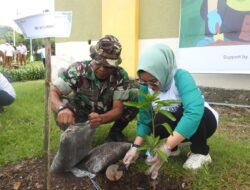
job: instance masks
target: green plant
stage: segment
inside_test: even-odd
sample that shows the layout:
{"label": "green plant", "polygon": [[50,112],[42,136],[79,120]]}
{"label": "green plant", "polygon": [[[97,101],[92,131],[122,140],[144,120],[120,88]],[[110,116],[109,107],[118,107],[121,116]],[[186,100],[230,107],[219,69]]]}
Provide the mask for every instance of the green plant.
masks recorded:
{"label": "green plant", "polygon": [[36,63],[28,64],[24,67],[19,67],[11,69],[8,69],[0,67],[0,72],[11,82],[21,81],[34,80],[44,79],[45,74],[45,70],[44,67],[41,62],[40,63]]}
{"label": "green plant", "polygon": [[[160,113],[167,117],[173,121],[177,120],[176,119],[174,115],[170,112],[166,110],[163,109],[163,107],[172,105],[181,102],[178,100],[160,100],[158,96],[160,94],[155,92],[153,95],[147,94],[140,90],[138,93],[138,95],[143,97],[143,101],[139,102],[126,102],[124,103],[125,105],[135,107],[139,109],[143,109],[146,112],[151,115],[152,127],[152,132],[150,135],[146,135],[144,139],[144,144],[139,148],[139,152],[140,151],[150,150],[150,154],[153,155],[157,153],[162,160],[167,161],[167,155],[160,150],[159,147],[166,141],[165,137],[164,139],[160,139],[160,137],[155,137],[155,129],[156,127],[154,121],[157,114]],[[171,127],[168,123],[163,123],[162,125],[168,132],[171,136],[173,133],[173,131]],[[156,106],[152,106],[152,103],[155,103]]]}

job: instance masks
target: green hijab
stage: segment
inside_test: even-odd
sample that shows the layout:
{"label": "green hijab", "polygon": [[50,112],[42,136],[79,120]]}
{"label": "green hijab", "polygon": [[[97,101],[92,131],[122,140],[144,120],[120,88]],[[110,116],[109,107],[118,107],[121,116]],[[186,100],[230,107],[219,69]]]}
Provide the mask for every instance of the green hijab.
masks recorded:
{"label": "green hijab", "polygon": [[175,57],[173,52],[167,45],[163,44],[156,44],[151,47],[144,52],[140,58],[139,61],[137,72],[141,70],[145,71],[154,76],[159,81],[161,85],[160,87],[160,91],[165,92],[169,89],[171,84],[177,67],[176,64]]}

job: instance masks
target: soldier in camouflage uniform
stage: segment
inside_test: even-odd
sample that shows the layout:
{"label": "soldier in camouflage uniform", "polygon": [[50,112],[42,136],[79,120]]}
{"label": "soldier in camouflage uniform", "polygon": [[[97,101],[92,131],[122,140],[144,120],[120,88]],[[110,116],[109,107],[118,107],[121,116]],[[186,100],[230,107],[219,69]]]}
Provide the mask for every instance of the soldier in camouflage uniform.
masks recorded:
{"label": "soldier in camouflage uniform", "polygon": [[[90,53],[92,60],[74,63],[65,71],[62,74],[54,83],[51,90],[52,109],[56,112],[56,120],[58,125],[64,130],[71,124],[84,122],[88,120],[92,128],[96,128],[105,123],[115,121],[108,135],[108,139],[111,141],[126,141],[127,137],[123,135],[122,130],[127,126],[130,121],[134,119],[137,113],[137,109],[130,107],[123,106],[123,101],[136,101],[137,95],[130,90],[128,74],[124,69],[118,66],[121,62],[120,54],[121,52],[121,46],[117,38],[111,35],[107,35],[100,39],[95,46],[91,46]],[[61,99],[67,95],[67,104]]]}

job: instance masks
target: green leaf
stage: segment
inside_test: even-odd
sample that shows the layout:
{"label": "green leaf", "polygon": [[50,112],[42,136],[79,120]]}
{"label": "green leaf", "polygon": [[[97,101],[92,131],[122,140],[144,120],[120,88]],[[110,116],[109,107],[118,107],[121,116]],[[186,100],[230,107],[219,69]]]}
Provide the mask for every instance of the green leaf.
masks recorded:
{"label": "green leaf", "polygon": [[158,137],[154,137],[154,147],[155,147],[159,144],[160,136],[156,136]]}
{"label": "green leaf", "polygon": [[140,151],[143,151],[148,149],[148,146],[145,144],[137,149]]}
{"label": "green leaf", "polygon": [[166,162],[168,161],[168,157],[164,152],[159,149],[156,149],[156,152],[161,159],[162,160]]}
{"label": "green leaf", "polygon": [[157,104],[157,106],[154,110],[155,113],[159,112],[160,109],[161,111],[162,105],[163,104]]}
{"label": "green leaf", "polygon": [[161,125],[163,125],[166,130],[167,130],[170,135],[173,135],[173,131],[171,127],[168,123],[164,123]]}
{"label": "green leaf", "polygon": [[147,98],[147,94],[140,90],[138,93],[139,96],[144,96],[142,97]]}
{"label": "green leaf", "polygon": [[166,110],[159,110],[158,112],[164,115],[173,121],[176,121],[176,119],[174,115],[170,112]]}
{"label": "green leaf", "polygon": [[146,135],[145,138],[145,142],[150,148],[154,148],[155,140],[155,136],[154,138],[153,134],[149,134],[151,135]]}
{"label": "green leaf", "polygon": [[159,103],[165,106],[170,106],[174,104],[179,104],[182,102],[179,100],[162,100],[158,101],[155,103]]}
{"label": "green leaf", "polygon": [[165,143],[167,139],[168,138],[163,138],[162,140],[161,138],[158,144],[161,145]]}
{"label": "green leaf", "polygon": [[141,108],[143,104],[142,103],[127,101],[129,102],[124,102],[123,104],[127,106],[139,108]]}
{"label": "green leaf", "polygon": [[160,93],[156,92],[154,93],[152,94],[154,95],[150,95],[150,99],[153,101],[158,101],[159,100],[158,96],[159,94]]}
{"label": "green leaf", "polygon": [[140,90],[138,93],[139,96],[142,96],[146,99],[144,101],[148,103],[152,104],[152,102],[157,101],[160,99],[158,97],[159,93],[154,93],[153,95],[147,94],[149,93],[144,93],[144,92]]}
{"label": "green leaf", "polygon": [[142,103],[144,107],[149,106],[153,105],[152,104],[152,102],[148,100],[143,100],[145,101],[141,102]]}

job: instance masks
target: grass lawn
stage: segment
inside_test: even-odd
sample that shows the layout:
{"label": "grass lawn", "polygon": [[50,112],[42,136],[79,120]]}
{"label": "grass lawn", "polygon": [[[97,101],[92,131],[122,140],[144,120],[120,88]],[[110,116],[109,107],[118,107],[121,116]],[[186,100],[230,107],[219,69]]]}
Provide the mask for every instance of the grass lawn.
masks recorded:
{"label": "grass lawn", "polygon": [[[250,189],[250,131],[249,122],[250,124],[249,110],[237,115],[237,118],[225,114],[221,114],[220,123],[220,128],[213,137],[209,139],[209,143],[211,150],[210,152],[213,160],[212,164],[196,172],[188,171],[182,169],[182,165],[185,161],[187,152],[189,151],[187,146],[182,148],[182,154],[178,157],[169,159],[168,163],[164,164],[161,172],[165,173],[169,176],[183,179],[183,183],[184,189],[200,189],[204,190],[209,189],[232,189],[245,190]],[[0,167],[12,163],[16,163],[21,160],[37,157],[41,157],[43,154],[44,122],[44,81],[30,81],[13,83],[17,96],[16,102],[10,106],[5,108],[5,112],[0,114]],[[51,126],[52,130],[51,137],[51,142],[52,152],[57,151],[60,133],[51,116]],[[98,129],[94,141],[95,145],[105,142],[105,138],[108,132],[109,124]],[[133,139],[135,132],[136,120],[125,129],[125,133]],[[146,167],[142,159],[139,159],[135,167],[143,171]],[[233,125],[243,127],[243,129],[228,127]],[[244,139],[240,136],[244,133]]]}

